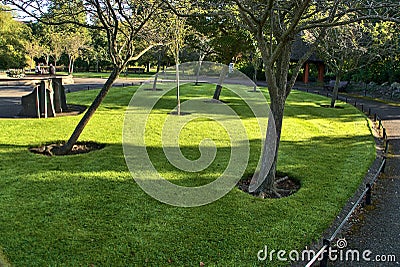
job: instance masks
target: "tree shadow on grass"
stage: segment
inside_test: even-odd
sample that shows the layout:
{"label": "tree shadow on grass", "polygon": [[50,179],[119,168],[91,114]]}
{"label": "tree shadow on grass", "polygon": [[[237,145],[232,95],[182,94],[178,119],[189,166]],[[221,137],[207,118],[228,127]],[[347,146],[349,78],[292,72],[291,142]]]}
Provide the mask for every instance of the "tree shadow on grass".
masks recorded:
{"label": "tree shadow on grass", "polygon": [[[34,177],[37,175],[54,171],[64,172],[68,174],[94,174],[97,172],[128,172],[121,144],[105,144],[104,149],[84,154],[74,155],[70,155],[62,157],[47,157],[30,153],[27,149],[31,146],[6,144],[0,144],[0,153],[2,169],[15,173],[26,174]],[[374,146],[371,136],[344,136],[329,137],[331,136],[316,137],[299,141],[290,141],[282,140],[280,154],[280,166],[291,166],[291,173],[302,172],[297,168],[306,169],[311,165],[318,168],[318,163],[328,164],[334,164],[343,160],[339,158],[341,150],[357,151],[366,146]],[[172,173],[180,171],[169,162],[163,150],[168,148],[149,146],[146,149],[155,168],[167,173]],[[218,147],[216,159],[210,166],[208,172],[217,172],[225,169],[228,163],[231,151],[231,147]],[[251,174],[256,166],[260,152],[260,139],[249,140],[251,157],[250,160],[250,169],[246,169],[246,174]],[[200,157],[199,146],[181,146],[179,150],[189,159],[194,160]],[[199,175],[207,182],[214,180],[207,177],[207,170]],[[143,148],[137,147],[130,147],[128,151],[143,151]],[[146,169],[141,169],[141,164],[134,167],[140,172],[146,171]],[[352,157],[357,155],[355,152],[348,154]],[[185,182],[185,177],[177,179]],[[192,183],[196,184],[195,180],[188,183]],[[207,147],[204,152],[207,154]]]}
{"label": "tree shadow on grass", "polygon": [[[109,144],[102,150],[87,154],[62,157],[46,157],[29,153],[26,146],[4,144],[0,145],[1,166],[0,171],[0,242],[6,254],[15,265],[55,265],[61,262],[70,265],[144,265],[148,264],[161,265],[171,260],[180,265],[190,265],[194,260],[210,262],[248,262],[256,250],[262,249],[264,245],[279,248],[282,244],[293,249],[302,247],[317,238],[334,217],[357,182],[351,179],[356,171],[352,159],[360,156],[371,136],[344,137],[327,137],[312,138],[301,141],[281,141],[280,170],[296,176],[302,183],[301,190],[289,198],[277,200],[260,200],[236,190],[214,203],[200,207],[188,209],[174,207],[163,204],[146,195],[132,179],[126,167],[121,144]],[[151,148],[151,155],[163,153],[162,148]],[[341,154],[347,146],[348,154]],[[196,146],[184,148],[197,150]],[[246,252],[238,255],[237,250]],[[344,167],[334,168],[339,165]]]}

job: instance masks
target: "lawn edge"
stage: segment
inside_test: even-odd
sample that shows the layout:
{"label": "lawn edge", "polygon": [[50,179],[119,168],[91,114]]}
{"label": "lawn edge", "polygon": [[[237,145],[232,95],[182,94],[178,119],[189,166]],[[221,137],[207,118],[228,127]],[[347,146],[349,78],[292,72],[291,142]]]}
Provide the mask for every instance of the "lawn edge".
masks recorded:
{"label": "lawn edge", "polygon": [[[360,183],[358,187],[350,198],[346,202],[335,218],[331,223],[329,227],[321,234],[320,239],[311,243],[307,245],[307,249],[313,250],[317,252],[321,249],[325,238],[329,238],[332,234],[342,222],[345,218],[356,202],[365,189],[367,184],[368,184],[379,169],[381,165],[384,158],[384,145],[382,139],[381,139],[373,121],[360,111],[365,116],[368,121],[368,126],[374,139],[375,143],[375,158],[368,169],[363,179]],[[348,220],[344,225],[344,226],[335,239],[339,238],[341,233],[345,233],[349,230],[351,226],[351,222]],[[297,261],[299,262],[294,262],[289,266],[294,267],[302,267],[306,265],[309,261]]]}
{"label": "lawn edge", "polygon": [[360,99],[367,100],[375,101],[377,102],[386,104],[392,106],[396,107],[400,107],[400,103],[398,102],[393,101],[379,98],[377,98],[369,96],[365,96],[354,93],[341,93],[341,95],[358,98]]}

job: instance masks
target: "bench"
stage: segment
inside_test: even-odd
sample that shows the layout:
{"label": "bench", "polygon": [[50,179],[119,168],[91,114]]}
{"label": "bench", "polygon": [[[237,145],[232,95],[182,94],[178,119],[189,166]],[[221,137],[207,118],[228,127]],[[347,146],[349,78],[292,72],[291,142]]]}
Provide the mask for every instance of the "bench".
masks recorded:
{"label": "bench", "polygon": [[[347,87],[350,82],[348,81],[341,81],[340,80],[339,85],[338,91],[345,91]],[[334,88],[336,81],[334,80],[330,80],[329,83],[328,83],[324,85],[324,89],[332,91]]]}
{"label": "bench", "polygon": [[129,74],[143,74],[145,72],[145,68],[135,67],[131,68],[127,68],[126,71],[126,75]]}

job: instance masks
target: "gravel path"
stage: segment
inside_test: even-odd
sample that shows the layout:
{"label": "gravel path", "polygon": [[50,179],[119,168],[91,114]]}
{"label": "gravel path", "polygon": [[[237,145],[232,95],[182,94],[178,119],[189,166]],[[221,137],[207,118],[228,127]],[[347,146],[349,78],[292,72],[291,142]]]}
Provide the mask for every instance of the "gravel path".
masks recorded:
{"label": "gravel path", "polygon": [[364,105],[373,109],[373,113],[377,113],[382,120],[382,123],[387,131],[389,143],[389,152],[387,156],[387,160],[385,172],[377,181],[373,190],[373,203],[372,210],[367,211],[362,214],[363,218],[357,227],[353,227],[353,230],[344,236],[347,241],[349,249],[356,249],[361,252],[368,250],[372,251],[370,263],[360,258],[360,262],[343,262],[334,266],[400,266],[400,107],[395,107],[369,101],[363,101]]}
{"label": "gravel path", "polygon": [[[357,218],[359,222],[352,225],[347,225],[350,231],[341,234],[337,237],[346,239],[346,246],[342,249],[343,253],[342,260],[340,260],[339,249],[337,254],[338,260],[330,262],[328,266],[355,266],[359,267],[380,266],[400,266],[400,107],[386,104],[375,101],[340,95],[340,99],[353,104],[356,102],[358,108],[363,107],[364,111],[370,110],[372,115],[376,113],[381,120],[383,125],[386,129],[389,142],[389,149],[385,171],[379,178],[373,187],[372,196],[372,205],[366,208]],[[318,93],[322,95],[326,95],[327,91],[317,88],[307,90],[312,93]],[[346,255],[349,250],[357,250],[359,253],[359,260],[350,254]],[[364,260],[363,253],[368,250],[372,252],[364,257],[370,261]],[[305,91],[306,88],[298,87],[299,90]],[[333,242],[335,244],[337,240]]]}

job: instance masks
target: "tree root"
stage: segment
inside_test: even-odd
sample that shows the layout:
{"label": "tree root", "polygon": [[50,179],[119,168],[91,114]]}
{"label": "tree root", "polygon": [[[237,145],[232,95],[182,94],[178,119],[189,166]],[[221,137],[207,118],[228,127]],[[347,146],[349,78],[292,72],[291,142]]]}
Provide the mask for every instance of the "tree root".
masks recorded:
{"label": "tree root", "polygon": [[286,175],[285,177],[275,180],[274,184],[276,185],[279,184],[279,183],[289,179],[288,175],[287,177]]}
{"label": "tree root", "polygon": [[278,192],[285,193],[292,193],[293,191],[294,190],[280,189],[274,189]]}
{"label": "tree root", "polygon": [[258,197],[265,199],[265,198],[270,197],[282,198],[284,194],[285,195],[289,195],[296,191],[297,190],[291,190],[279,188],[278,187],[279,184],[289,179],[288,175],[284,177],[280,178],[275,181],[272,188],[268,190],[260,192],[258,195]]}

